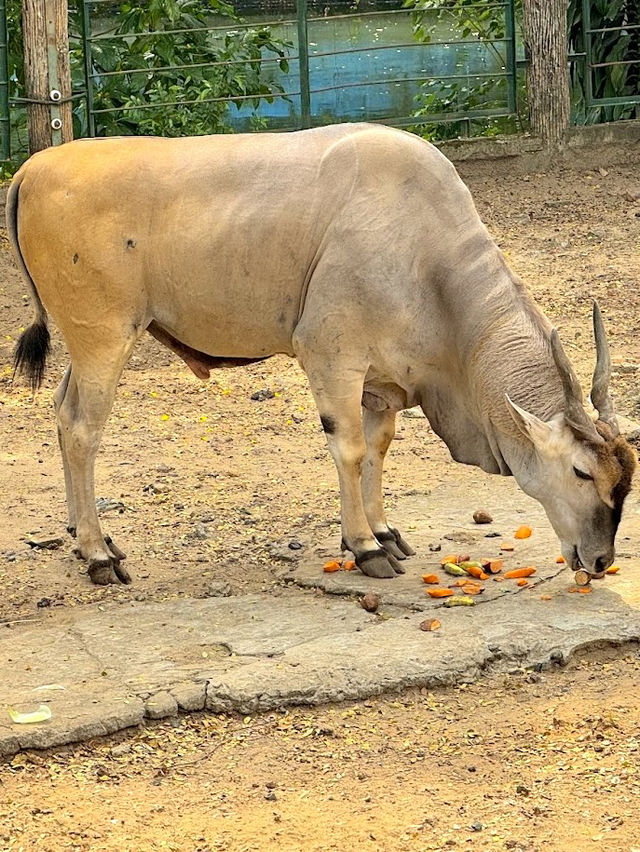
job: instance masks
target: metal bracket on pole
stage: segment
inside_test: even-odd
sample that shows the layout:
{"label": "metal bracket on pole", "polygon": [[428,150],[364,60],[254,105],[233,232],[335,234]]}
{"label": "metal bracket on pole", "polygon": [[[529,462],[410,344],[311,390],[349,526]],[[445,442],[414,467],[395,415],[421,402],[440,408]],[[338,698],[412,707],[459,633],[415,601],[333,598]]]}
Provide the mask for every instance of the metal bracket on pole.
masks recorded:
{"label": "metal bracket on pole", "polygon": [[60,104],[63,98],[59,89],[57,43],[55,6],[53,0],[44,0],[45,11],[47,42],[48,76],[50,92],[49,96],[52,138],[52,145],[58,145],[62,143],[62,128],[63,124],[61,115]]}

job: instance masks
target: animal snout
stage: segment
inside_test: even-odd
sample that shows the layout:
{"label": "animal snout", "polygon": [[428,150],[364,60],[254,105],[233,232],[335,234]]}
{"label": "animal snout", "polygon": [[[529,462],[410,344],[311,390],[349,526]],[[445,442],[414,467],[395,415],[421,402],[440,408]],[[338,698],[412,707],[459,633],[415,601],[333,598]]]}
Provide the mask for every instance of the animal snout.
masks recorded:
{"label": "animal snout", "polygon": [[611,566],[614,560],[614,556],[613,552],[609,552],[609,553],[598,556],[595,560],[594,565],[594,569],[595,573],[599,573],[604,572],[607,568]]}

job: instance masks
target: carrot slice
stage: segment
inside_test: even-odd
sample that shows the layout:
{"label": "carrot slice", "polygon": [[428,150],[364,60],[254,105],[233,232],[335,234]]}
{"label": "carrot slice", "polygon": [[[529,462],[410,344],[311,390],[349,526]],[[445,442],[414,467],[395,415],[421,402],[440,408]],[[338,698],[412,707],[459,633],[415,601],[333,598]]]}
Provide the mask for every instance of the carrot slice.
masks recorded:
{"label": "carrot slice", "polygon": [[460,556],[457,554],[449,554],[440,559],[440,563],[443,567],[447,563],[458,564],[460,560]]}
{"label": "carrot slice", "polygon": [[342,566],[344,570],[349,571],[355,570],[356,566],[356,565],[355,561],[351,560],[349,560],[344,562]]}
{"label": "carrot slice", "polygon": [[474,596],[482,593],[484,590],[483,588],[477,585],[466,584],[461,587],[462,591],[465,595],[469,595]]}
{"label": "carrot slice", "polygon": [[523,525],[518,528],[514,534],[514,539],[525,539],[531,536],[533,531],[531,527]]}
{"label": "carrot slice", "polygon": [[557,564],[563,564],[566,562],[565,558],[561,555],[560,555],[555,560]]}
{"label": "carrot slice", "polygon": [[511,545],[513,544],[507,542],[503,542],[500,546],[501,551],[514,551],[515,549],[514,545]]}
{"label": "carrot slice", "polygon": [[427,592],[430,597],[434,598],[438,598],[451,596],[454,594],[453,590],[446,588],[436,588],[432,589],[428,589]]}
{"label": "carrot slice", "polygon": [[541,600],[547,601],[552,600],[552,596],[550,595],[548,595],[544,594],[546,595],[541,595]]}
{"label": "carrot slice", "polygon": [[529,567],[525,567],[508,571],[504,575],[505,579],[516,579],[525,578],[530,576],[536,573],[536,568],[532,566],[527,566]]}
{"label": "carrot slice", "polygon": [[503,565],[503,560],[499,559],[492,560],[487,560],[487,564],[486,567],[483,563],[483,568],[486,573],[491,574],[495,574],[499,573],[502,569]]}
{"label": "carrot slice", "polygon": [[478,579],[484,580],[488,578],[489,575],[484,572],[481,567],[476,566],[472,565],[466,569],[468,574]]}
{"label": "carrot slice", "polygon": [[520,579],[516,582],[519,587],[523,587],[528,585],[528,583],[527,579]]}
{"label": "carrot slice", "polygon": [[341,566],[340,562],[336,560],[332,560],[328,562],[323,566],[323,571],[326,573],[332,573],[340,570]]}
{"label": "carrot slice", "polygon": [[430,573],[432,574],[426,574],[422,575],[422,579],[424,583],[429,584],[436,584],[440,582],[439,578],[436,574]]}
{"label": "carrot slice", "polygon": [[614,574],[618,573],[619,569],[619,566],[613,565],[606,569],[605,573],[608,574]]}
{"label": "carrot slice", "polygon": [[593,590],[591,586],[583,586],[585,587],[580,587],[577,589],[578,593],[584,594],[588,594],[592,593]]}

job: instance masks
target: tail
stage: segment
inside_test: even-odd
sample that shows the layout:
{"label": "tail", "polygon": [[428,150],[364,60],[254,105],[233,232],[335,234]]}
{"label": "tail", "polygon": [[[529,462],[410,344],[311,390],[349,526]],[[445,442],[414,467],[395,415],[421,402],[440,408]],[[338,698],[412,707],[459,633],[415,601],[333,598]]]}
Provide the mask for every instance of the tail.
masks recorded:
{"label": "tail", "polygon": [[24,167],[16,175],[8,190],[6,209],[7,230],[17,264],[30,287],[36,313],[34,321],[21,335],[16,345],[13,356],[14,375],[22,373],[28,379],[33,393],[39,388],[42,382],[47,358],[50,352],[50,337],[48,326],[47,314],[36,288],[35,284],[28,271],[18,242],[18,202],[20,185],[24,177]]}

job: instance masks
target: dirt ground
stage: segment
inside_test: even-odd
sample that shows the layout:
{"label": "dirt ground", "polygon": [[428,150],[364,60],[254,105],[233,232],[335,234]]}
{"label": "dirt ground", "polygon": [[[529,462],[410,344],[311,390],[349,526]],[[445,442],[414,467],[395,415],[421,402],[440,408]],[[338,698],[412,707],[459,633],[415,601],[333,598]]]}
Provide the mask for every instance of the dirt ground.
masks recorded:
{"label": "dirt ground", "polygon": [[[640,845],[637,732],[638,651],[626,648],[609,660],[591,659],[556,673],[515,677],[427,695],[418,692],[356,704],[246,719],[199,716],[147,727],[114,746],[114,739],[52,754],[20,755],[0,770],[0,849],[188,849],[425,849],[630,850]],[[0,271],[0,622],[48,617],[54,607],[72,607],[93,601],[205,596],[222,580],[236,593],[267,588],[278,582],[274,568],[291,541],[300,542],[302,555],[330,533],[340,542],[336,476],[304,377],[295,364],[281,357],[246,368],[218,372],[206,386],[150,338],[138,348],[122,380],[97,467],[98,494],[105,499],[104,526],[128,555],[133,587],[94,588],[72,553],[70,538],[60,550],[31,552],[22,541],[29,533],[63,533],[67,518],[50,395],[66,365],[64,346],[57,335],[45,387],[33,401],[25,386],[11,383],[10,355],[20,328],[30,322],[31,308],[2,233]],[[480,213],[512,265],[557,327],[587,389],[594,357],[589,314],[593,296],[603,309],[615,364],[613,391],[620,413],[640,417],[636,365],[640,364],[640,168],[619,167],[600,172],[569,171],[509,178],[467,177]],[[401,417],[387,466],[387,505],[407,492],[428,494],[435,483],[468,475],[421,420]],[[251,394],[268,389],[272,397],[254,401]]]}

